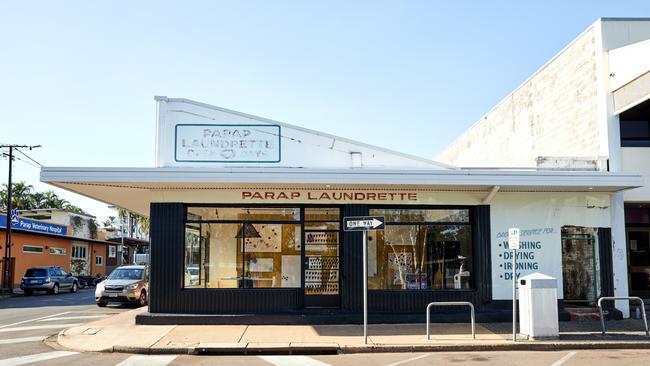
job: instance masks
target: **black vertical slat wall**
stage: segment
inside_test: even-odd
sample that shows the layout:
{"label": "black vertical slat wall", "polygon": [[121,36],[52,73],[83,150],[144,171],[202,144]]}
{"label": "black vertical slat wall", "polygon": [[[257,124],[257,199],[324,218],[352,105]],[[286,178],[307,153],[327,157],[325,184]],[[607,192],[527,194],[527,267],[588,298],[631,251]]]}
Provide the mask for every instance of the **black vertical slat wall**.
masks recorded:
{"label": "black vertical slat wall", "polygon": [[[362,248],[362,232],[343,231],[343,247],[341,259],[343,266],[341,289],[341,305],[343,309],[350,310],[361,310],[363,302],[362,293],[363,290],[362,273],[363,264],[362,259],[363,255]],[[343,217],[368,215],[368,205],[345,205],[343,208]]]}
{"label": "black vertical slat wall", "polygon": [[181,288],[184,274],[183,263],[179,258],[183,258],[184,228],[184,218],[185,210],[183,205],[179,203],[152,203],[150,207],[150,282],[149,311],[153,313],[170,312],[170,310],[179,309],[182,305],[177,302],[177,298],[173,295],[176,290]]}
{"label": "black vertical slat wall", "polygon": [[601,294],[598,296],[614,296],[613,262],[612,253],[612,245],[611,228],[598,228],[598,238],[599,256],[600,268]]}

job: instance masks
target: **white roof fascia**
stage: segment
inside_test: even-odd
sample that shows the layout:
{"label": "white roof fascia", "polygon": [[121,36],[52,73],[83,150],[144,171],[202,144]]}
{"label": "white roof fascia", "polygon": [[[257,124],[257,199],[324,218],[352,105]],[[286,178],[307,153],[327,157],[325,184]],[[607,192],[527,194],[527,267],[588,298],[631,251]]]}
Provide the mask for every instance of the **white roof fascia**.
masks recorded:
{"label": "white roof fascia", "polygon": [[340,141],[376,150],[432,165],[447,169],[458,169],[457,167],[422,157],[413,155],[358,141],[310,129],[262,117],[224,108],[184,98],[172,98],[161,96],[157,96],[153,99],[159,101],[185,103],[192,104],[201,107],[227,113],[238,115],[245,118],[260,120],[272,124],[276,124],[288,128],[315,135]]}
{"label": "white roof fascia", "polygon": [[395,185],[425,185],[430,186],[443,185],[474,186],[497,185],[503,188],[510,186],[553,187],[574,187],[609,188],[613,191],[640,187],[644,185],[643,177],[639,174],[627,173],[570,171],[510,171],[478,170],[386,170],[324,169],[256,168],[207,169],[187,168],[92,168],[42,167],[41,172],[41,181],[48,183],[77,183],[81,184],[102,183],[132,183],[136,184],[175,183],[195,184],[200,183],[220,184],[235,183],[275,184],[356,184]]}

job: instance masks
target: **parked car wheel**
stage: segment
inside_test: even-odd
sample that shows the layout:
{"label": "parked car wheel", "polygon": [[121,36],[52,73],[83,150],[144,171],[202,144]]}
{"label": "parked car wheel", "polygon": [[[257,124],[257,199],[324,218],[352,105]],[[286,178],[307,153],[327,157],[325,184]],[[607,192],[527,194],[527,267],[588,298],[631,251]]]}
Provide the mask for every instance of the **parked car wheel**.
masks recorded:
{"label": "parked car wheel", "polygon": [[59,293],[59,286],[58,284],[54,284],[53,288],[48,293],[52,295],[60,294]]}
{"label": "parked car wheel", "polygon": [[76,293],[78,290],[78,286],[77,282],[73,282],[72,286],[70,290],[71,293]]}
{"label": "parked car wheel", "polygon": [[147,295],[145,290],[142,290],[139,297],[138,301],[138,305],[141,307],[147,305]]}
{"label": "parked car wheel", "polygon": [[102,307],[106,307],[107,305],[107,301],[106,301],[101,300],[96,302],[97,306]]}
{"label": "parked car wheel", "polygon": [[27,296],[32,296],[33,294],[33,290],[27,290],[29,289],[25,290],[24,291],[24,295]]}

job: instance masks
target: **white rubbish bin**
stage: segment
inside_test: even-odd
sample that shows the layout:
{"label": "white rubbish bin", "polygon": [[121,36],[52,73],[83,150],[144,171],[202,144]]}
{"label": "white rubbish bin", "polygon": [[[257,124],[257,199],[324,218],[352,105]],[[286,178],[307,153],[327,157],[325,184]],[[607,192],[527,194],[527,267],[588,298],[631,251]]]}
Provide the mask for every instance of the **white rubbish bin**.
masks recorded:
{"label": "white rubbish bin", "polygon": [[557,279],[540,273],[533,273],[519,279],[519,303],[520,333],[529,337],[529,339],[559,339],[558,301],[557,303]]}

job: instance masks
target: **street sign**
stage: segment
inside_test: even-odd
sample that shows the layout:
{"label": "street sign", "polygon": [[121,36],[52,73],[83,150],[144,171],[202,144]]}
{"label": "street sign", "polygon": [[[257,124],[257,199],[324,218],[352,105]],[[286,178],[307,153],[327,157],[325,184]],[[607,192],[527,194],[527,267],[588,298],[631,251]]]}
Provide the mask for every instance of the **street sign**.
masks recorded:
{"label": "street sign", "polygon": [[384,230],[385,226],[385,218],[382,216],[360,216],[356,217],[343,217],[344,231],[362,231],[362,237],[363,269],[362,273],[363,285],[363,328],[364,344],[368,344],[368,334],[367,330],[368,318],[368,283],[367,279],[368,269],[368,231],[373,230]]}
{"label": "street sign", "polygon": [[516,285],[517,281],[516,266],[516,251],[520,249],[520,232],[519,228],[508,228],[508,247],[512,252],[512,302],[513,328],[512,330],[513,342],[516,342],[517,338],[517,294]]}
{"label": "street sign", "polygon": [[361,216],[357,217],[344,217],[344,231],[357,231],[380,230],[384,230],[385,226],[385,218],[382,216]]}
{"label": "street sign", "polygon": [[18,226],[19,222],[18,214],[18,210],[16,209],[12,209],[11,212],[11,219],[10,219],[12,226]]}
{"label": "street sign", "polygon": [[519,228],[509,228],[508,233],[509,233],[508,240],[508,246],[510,250],[519,250],[520,248],[519,242],[520,232]]}

